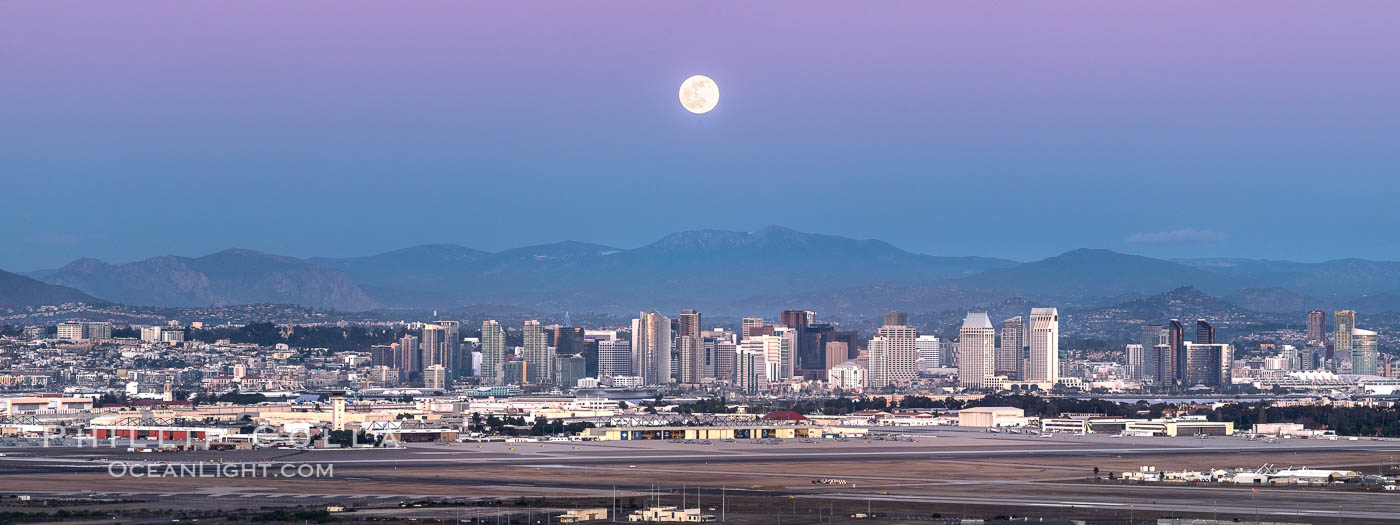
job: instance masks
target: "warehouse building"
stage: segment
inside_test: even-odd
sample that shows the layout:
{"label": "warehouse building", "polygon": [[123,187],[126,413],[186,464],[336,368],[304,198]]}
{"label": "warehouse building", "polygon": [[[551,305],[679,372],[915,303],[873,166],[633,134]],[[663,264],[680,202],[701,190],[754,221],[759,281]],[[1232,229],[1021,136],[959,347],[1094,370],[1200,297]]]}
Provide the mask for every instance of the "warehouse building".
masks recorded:
{"label": "warehouse building", "polygon": [[1157,436],[1232,435],[1234,431],[1233,422],[1214,422],[1201,419],[1137,419],[1084,415],[1066,415],[1056,418],[1047,418],[1041,421],[1042,432],[1065,433],[1081,435],[1095,433],[1119,434],[1145,436]]}
{"label": "warehouse building", "polygon": [[963,409],[957,412],[958,426],[967,427],[1018,427],[1025,426],[1027,422],[1023,409],[1012,407],[975,407]]}

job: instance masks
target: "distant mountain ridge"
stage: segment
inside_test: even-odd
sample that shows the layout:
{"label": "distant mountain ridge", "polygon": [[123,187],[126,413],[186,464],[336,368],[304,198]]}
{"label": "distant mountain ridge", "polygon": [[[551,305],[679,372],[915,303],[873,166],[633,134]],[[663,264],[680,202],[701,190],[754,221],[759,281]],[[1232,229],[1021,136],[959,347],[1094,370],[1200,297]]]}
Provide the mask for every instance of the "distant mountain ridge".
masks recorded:
{"label": "distant mountain ridge", "polygon": [[103,304],[107,302],[73,288],[45,283],[29,277],[0,270],[0,307],[16,307],[54,305],[69,303]]}
{"label": "distant mountain ridge", "polygon": [[57,270],[41,273],[45,282],[66,286],[122,304],[169,307],[224,305],[273,302],[347,311],[369,310],[379,306],[342,271],[310,263],[300,259],[241,249],[231,249],[201,257],[160,256],[130,263],[112,264],[89,258],[79,259]]}
{"label": "distant mountain ridge", "polygon": [[569,240],[492,252],[451,244],[420,245],[361,257],[315,257],[303,259],[236,249],[196,258],[165,256],[116,265],[85,257],[59,269],[31,272],[30,276],[50,284],[68,286],[90,296],[126,304],[157,306],[201,306],[275,302],[351,312],[382,308],[451,308],[475,305],[510,305],[538,311],[617,313],[652,307],[669,310],[693,307],[724,316],[793,307],[854,316],[896,308],[911,311],[937,312],[1019,301],[1085,310],[1114,305],[1190,287],[1254,312],[1285,312],[1342,305],[1400,311],[1400,263],[1348,259],[1315,263],[1238,259],[1165,260],[1098,249],[1079,249],[1025,264],[997,258],[933,256],[909,252],[882,241],[802,232],[772,225],[752,232],[697,230],[677,232],[632,249]]}
{"label": "distant mountain ridge", "polygon": [[564,294],[576,297],[582,304],[619,301],[646,304],[673,300],[703,303],[725,302],[755,295],[808,292],[880,282],[932,282],[1016,264],[1012,261],[978,257],[940,257],[907,252],[882,241],[852,239],[839,236],[804,233],[782,227],[768,227],[752,232],[701,230],[674,233],[633,250],[573,241],[517,248],[492,254],[472,250],[471,256],[445,261],[435,257],[406,262],[397,273],[384,272],[384,267],[371,263],[386,255],[349,259],[312,258],[313,262],[343,269],[360,283],[380,287],[496,298],[529,298],[536,301],[551,301]]}
{"label": "distant mountain ridge", "polygon": [[1076,249],[1056,256],[1003,269],[995,269],[961,280],[961,284],[977,288],[1011,290],[1023,295],[1048,297],[1083,298],[1118,296],[1131,293],[1146,294],[1157,293],[1183,286],[1193,286],[1213,292],[1225,293],[1253,284],[1254,280],[1248,275],[1233,276],[1215,273],[1175,262],[1099,249]]}

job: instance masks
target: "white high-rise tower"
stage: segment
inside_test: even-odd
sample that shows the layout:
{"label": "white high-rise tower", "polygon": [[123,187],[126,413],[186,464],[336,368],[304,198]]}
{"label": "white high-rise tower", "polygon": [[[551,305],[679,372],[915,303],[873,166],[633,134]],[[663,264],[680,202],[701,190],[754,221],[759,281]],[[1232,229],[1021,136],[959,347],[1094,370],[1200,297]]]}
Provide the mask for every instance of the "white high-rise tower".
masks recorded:
{"label": "white high-rise tower", "polygon": [[504,379],[505,351],[506,339],[504,330],[496,320],[487,320],[482,322],[481,337],[481,348],[482,360],[480,374],[480,380],[483,385],[498,385],[503,383]]}
{"label": "white high-rise tower", "polygon": [[970,388],[982,388],[987,386],[987,379],[994,377],[995,365],[995,330],[986,312],[969,312],[959,332],[959,385]]}
{"label": "white high-rise tower", "polygon": [[642,377],[644,385],[668,384],[671,379],[671,350],[672,340],[670,318],[654,311],[641,313],[632,323],[633,373]]}
{"label": "white high-rise tower", "polygon": [[1024,380],[1029,381],[1055,383],[1059,381],[1059,329],[1058,312],[1056,308],[1033,308],[1030,315],[1029,348],[1029,358]]}

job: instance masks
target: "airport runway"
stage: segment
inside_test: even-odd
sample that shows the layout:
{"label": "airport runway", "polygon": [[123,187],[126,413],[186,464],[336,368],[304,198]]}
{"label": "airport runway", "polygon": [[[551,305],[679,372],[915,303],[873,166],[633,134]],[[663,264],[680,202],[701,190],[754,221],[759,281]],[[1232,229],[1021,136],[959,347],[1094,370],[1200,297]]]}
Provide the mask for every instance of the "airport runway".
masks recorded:
{"label": "airport runway", "polygon": [[[801,442],[793,439],[778,445],[735,443],[604,442],[574,443],[412,445],[400,450],[273,450],[173,453],[134,453],[124,449],[58,448],[0,449],[0,492],[79,496],[92,489],[172,507],[219,508],[336,502],[361,507],[392,505],[416,498],[594,498],[645,493],[656,487],[697,491],[707,500],[725,492],[735,497],[819,500],[939,508],[962,504],[1015,508],[1025,512],[1077,513],[1092,509],[1102,516],[1134,511],[1201,515],[1205,509],[1236,517],[1253,516],[1256,501],[1261,515],[1318,519],[1329,517],[1378,523],[1389,521],[1400,494],[1314,488],[1263,488],[1256,494],[1248,487],[1087,484],[1093,466],[1119,473],[1147,463],[1163,468],[1255,467],[1269,462],[1281,466],[1343,467],[1375,473],[1397,465],[1400,442],[1284,440],[1274,444],[1237,438],[1111,438],[1104,436],[1037,438],[1026,436],[919,430],[914,443],[871,440]],[[155,464],[208,461],[334,464],[334,479],[115,479],[106,473],[109,461]],[[848,486],[813,485],[813,478],[841,477]]]}

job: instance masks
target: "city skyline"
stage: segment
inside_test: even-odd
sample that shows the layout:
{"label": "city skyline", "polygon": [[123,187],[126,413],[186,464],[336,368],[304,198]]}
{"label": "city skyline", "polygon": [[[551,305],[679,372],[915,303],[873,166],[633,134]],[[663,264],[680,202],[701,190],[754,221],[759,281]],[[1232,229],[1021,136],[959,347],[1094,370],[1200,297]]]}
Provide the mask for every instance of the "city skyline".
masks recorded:
{"label": "city skyline", "polygon": [[[803,9],[791,2],[717,8],[638,3],[616,6],[563,6],[530,15],[505,7],[436,3],[412,10],[376,9],[368,4],[242,4],[236,7],[159,2],[163,32],[151,32],[143,9],[46,3],[7,3],[3,13],[0,97],[11,103],[0,135],[11,205],[0,211],[0,233],[13,241],[0,266],[17,272],[53,267],[83,256],[126,261],[165,253],[204,254],[235,246],[297,256],[349,256],[441,241],[490,250],[568,239],[632,247],[682,228],[750,230],[772,223],[888,241],[915,252],[1031,260],[1081,246],[1101,247],[1158,257],[1227,256],[1311,261],[1347,257],[1400,260],[1400,250],[1377,225],[1397,222],[1390,168],[1397,164],[1399,75],[1373,66],[1395,61],[1394,3],[1360,3],[1345,11],[1302,2],[1183,6],[1072,5],[970,6],[921,4]],[[724,101],[710,113],[693,115],[676,103],[676,87],[692,74],[707,74],[724,89]],[[1341,201],[1349,228],[1334,228],[1303,208]],[[413,214],[388,211],[420,197],[425,187],[453,205],[417,207]],[[1141,214],[1144,187],[1171,203],[1172,214]],[[981,191],[994,185],[1007,190],[988,203],[941,197]],[[696,184],[706,198],[672,199],[675,184]],[[582,203],[628,202],[578,212]],[[1073,237],[1038,232],[1047,223]],[[1327,251],[1303,239],[1331,238]],[[275,21],[257,14],[276,7]]]}
{"label": "city skyline", "polygon": [[1400,206],[1400,70],[1400,2],[1363,0],[1337,5],[1295,0],[980,3],[892,2],[553,2],[301,0],[75,2],[0,2],[0,238],[0,523],[823,523],[1398,523],[1400,408]]}

